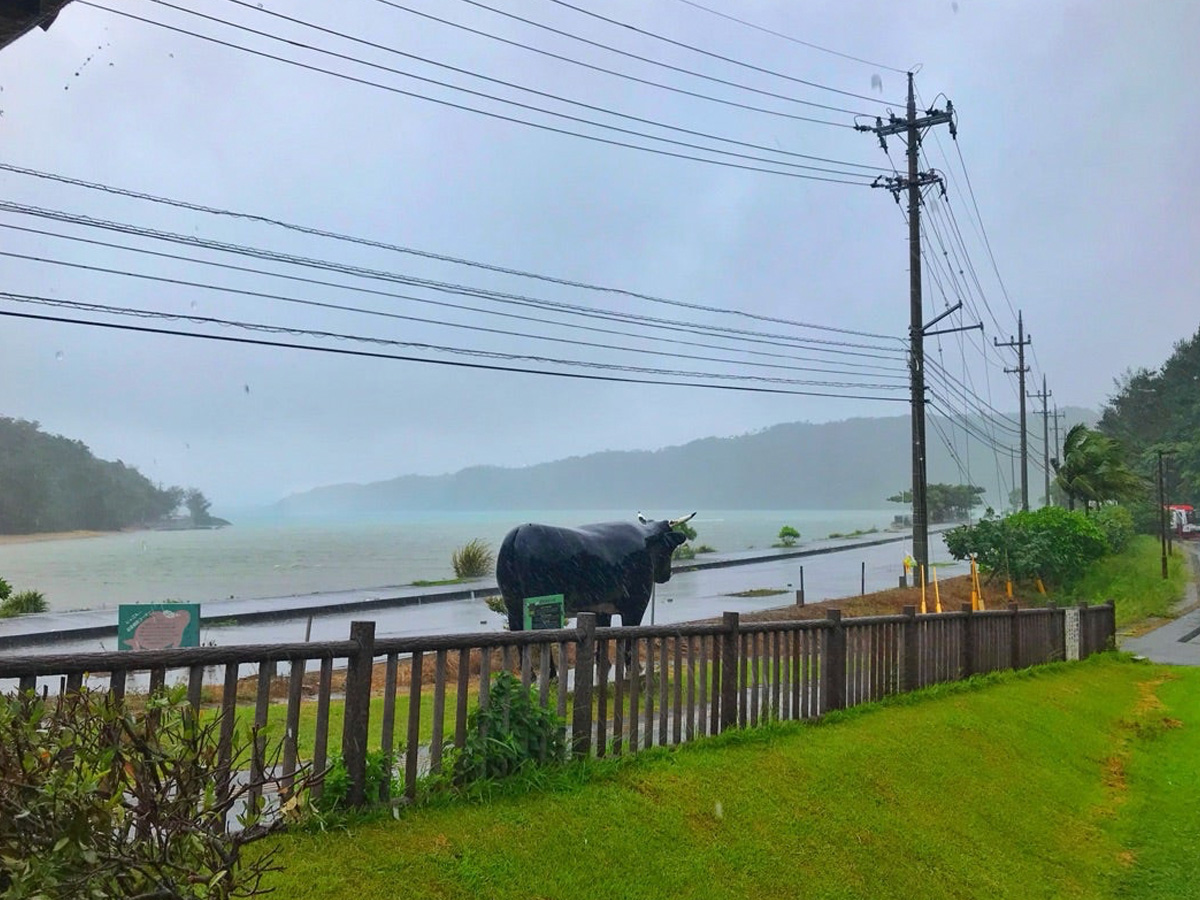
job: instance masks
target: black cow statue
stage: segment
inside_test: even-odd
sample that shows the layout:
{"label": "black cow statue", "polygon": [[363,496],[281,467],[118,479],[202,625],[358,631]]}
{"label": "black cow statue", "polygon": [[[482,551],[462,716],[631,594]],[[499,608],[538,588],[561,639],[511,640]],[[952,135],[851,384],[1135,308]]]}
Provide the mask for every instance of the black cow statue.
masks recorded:
{"label": "black cow statue", "polygon": [[680,520],[647,521],[638,515],[639,522],[609,522],[570,528],[524,523],[510,531],[502,542],[497,558],[496,575],[508,615],[510,631],[521,631],[524,625],[524,600],[529,597],[563,594],[566,617],[572,617],[582,612],[595,612],[598,626],[610,626],[613,614],[620,614],[623,625],[639,626],[650,599],[654,583],[665,583],[670,579],[672,552],[688,538],[675,528],[693,518],[694,513]]}

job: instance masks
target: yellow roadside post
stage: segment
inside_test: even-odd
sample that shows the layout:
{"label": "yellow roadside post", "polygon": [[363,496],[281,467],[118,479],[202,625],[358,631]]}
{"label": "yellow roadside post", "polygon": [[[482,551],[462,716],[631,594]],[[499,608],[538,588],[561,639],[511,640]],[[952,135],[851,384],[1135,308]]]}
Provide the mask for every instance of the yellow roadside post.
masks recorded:
{"label": "yellow roadside post", "polygon": [[923,564],[919,568],[921,595],[921,603],[920,610],[922,614],[927,614],[925,574],[925,570]]}
{"label": "yellow roadside post", "polygon": [[940,590],[937,579],[936,566],[931,566],[932,579],[934,588],[935,600],[935,611],[938,613],[942,613],[942,606],[940,600]]}

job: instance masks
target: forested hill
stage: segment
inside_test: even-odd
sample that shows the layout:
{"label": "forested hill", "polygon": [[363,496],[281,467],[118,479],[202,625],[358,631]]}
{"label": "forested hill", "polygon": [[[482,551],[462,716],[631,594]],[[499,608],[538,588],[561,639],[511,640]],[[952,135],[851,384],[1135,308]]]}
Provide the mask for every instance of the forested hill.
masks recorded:
{"label": "forested hill", "polygon": [[[788,423],[738,437],[708,438],[655,451],[608,451],[520,468],[476,467],[441,476],[405,476],[375,483],[327,486],[285,498],[273,510],[284,515],[356,514],[411,510],[645,509],[661,512],[699,509],[887,509],[887,498],[911,485],[910,424],[905,416],[822,423]],[[1013,481],[1011,458],[971,438],[956,422],[930,416],[929,482],[972,483],[985,487],[984,504],[1005,508]],[[1037,457],[1031,449],[1030,481],[1041,484],[1040,444]],[[1073,409],[1066,412],[1068,422],[1094,421],[1094,414]],[[988,428],[975,420],[967,424],[977,433],[986,433]]]}
{"label": "forested hill", "polygon": [[206,502],[198,492],[185,492],[182,488],[156,486],[133,467],[96,458],[83,442],[42,432],[36,422],[0,417],[0,533],[13,534],[78,530],[112,530],[155,523],[170,515],[186,499]]}

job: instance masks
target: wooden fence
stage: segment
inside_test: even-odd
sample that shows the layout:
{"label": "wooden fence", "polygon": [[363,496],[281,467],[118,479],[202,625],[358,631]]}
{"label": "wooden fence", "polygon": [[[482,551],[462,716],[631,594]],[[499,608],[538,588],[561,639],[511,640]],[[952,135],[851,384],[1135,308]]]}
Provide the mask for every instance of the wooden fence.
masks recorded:
{"label": "wooden fence", "polygon": [[[348,770],[351,803],[363,803],[369,750],[395,756],[405,795],[414,797],[420,775],[441,771],[447,748],[465,746],[470,705],[487,706],[493,674],[512,671],[565,721],[574,755],[624,754],[773,720],[807,719],[899,692],[997,670],[1024,667],[1069,657],[1065,610],[1056,608],[1018,610],[1015,604],[1005,610],[917,615],[911,606],[902,615],[843,619],[835,609],[825,619],[742,624],[737,613],[726,613],[720,623],[597,629],[592,614],[580,615],[576,628],[518,633],[481,633],[376,640],[374,622],[352,622],[349,641],[3,658],[0,662],[0,688],[9,683],[21,690],[68,691],[86,684],[103,686],[114,695],[183,682],[191,704],[221,710],[220,755],[226,768],[238,718],[275,733],[282,740],[281,771],[285,786],[303,760],[320,773],[338,749]],[[1116,630],[1112,603],[1079,607],[1078,654],[1081,659],[1112,645]],[[340,748],[330,749],[341,715]],[[560,677],[551,680],[549,660],[555,659]],[[252,785],[263,774],[250,772]]]}

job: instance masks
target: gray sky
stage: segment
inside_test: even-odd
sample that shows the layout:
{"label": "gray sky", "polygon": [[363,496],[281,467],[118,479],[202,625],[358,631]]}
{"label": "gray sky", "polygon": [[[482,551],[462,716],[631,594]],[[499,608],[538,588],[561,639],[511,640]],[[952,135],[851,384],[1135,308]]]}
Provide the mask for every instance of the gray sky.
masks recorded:
{"label": "gray sky", "polygon": [[[612,147],[447,108],[199,41],[73,2],[48,32],[35,31],[0,53],[0,162],[542,274],[711,306],[890,336],[888,340],[798,329],[507,276],[0,172],[0,200],[372,269],[631,314],[891,347],[908,331],[907,227],[887,191],[743,171]],[[1156,366],[1200,324],[1195,214],[1200,187],[1190,171],[1200,140],[1198,108],[1200,5],[1189,2],[741,2],[706,0],[706,5],[874,64],[857,63],[745,28],[678,1],[581,3],[622,22],[777,72],[864,96],[853,98],[730,65],[587,17],[548,0],[487,0],[544,24],[670,64],[801,100],[886,116],[878,99],[903,101],[905,68],[920,64],[916,87],[927,105],[951,97],[959,117],[959,148],[940,127],[923,144],[931,165],[949,174],[949,210],[934,196],[924,217],[949,242],[956,222],[988,306],[965,273],[968,301],[981,310],[987,344],[1016,332],[1014,309],[1023,309],[1037,384],[1044,372],[1058,404],[1098,407],[1127,366]],[[5,318],[0,323],[0,413],[36,420],[164,483],[201,486],[221,513],[322,484],[451,471],[472,464],[519,465],[604,449],[653,448],[785,422],[904,413],[904,403],[587,382],[262,348]],[[451,328],[0,257],[3,291],[464,348],[663,368],[892,385],[901,390],[794,386],[789,389],[907,397],[896,353],[876,359],[811,351],[850,375],[755,369],[713,361],[751,347],[724,337],[728,352],[651,342],[644,324],[581,319],[442,292],[275,263],[0,210],[0,223],[532,317],[532,322],[200,265],[3,228],[0,251],[397,314],[632,347],[634,354]],[[177,4],[372,62],[636,130],[665,132],[486,83],[268,17],[260,6],[419,56],[634,116],[773,148],[867,166],[891,166],[872,135],[722,106],[590,71],[431,22],[376,1],[231,3],[179,0]],[[709,95],[851,125],[851,113],[806,107],[664,70],[498,16],[461,1],[404,0],[403,5],[580,60]],[[622,140],[652,143],[511,108],[201,21],[150,0],[97,0],[133,13],[395,87]],[[983,353],[977,337],[928,344],[934,359],[1002,411],[1015,409],[1011,354]],[[239,330],[0,302],[8,310],[254,337]],[[1008,295],[1003,294],[982,243],[957,153],[960,149]],[[950,275],[926,270],[928,316],[956,295]],[[330,346],[454,360],[447,353],[323,340]],[[578,331],[557,321],[621,330],[628,337]],[[827,165],[757,150],[730,148],[783,161]],[[943,254],[933,231],[925,248],[935,264]],[[890,159],[903,166],[903,143],[890,140]],[[306,336],[258,337],[316,343]]]}

